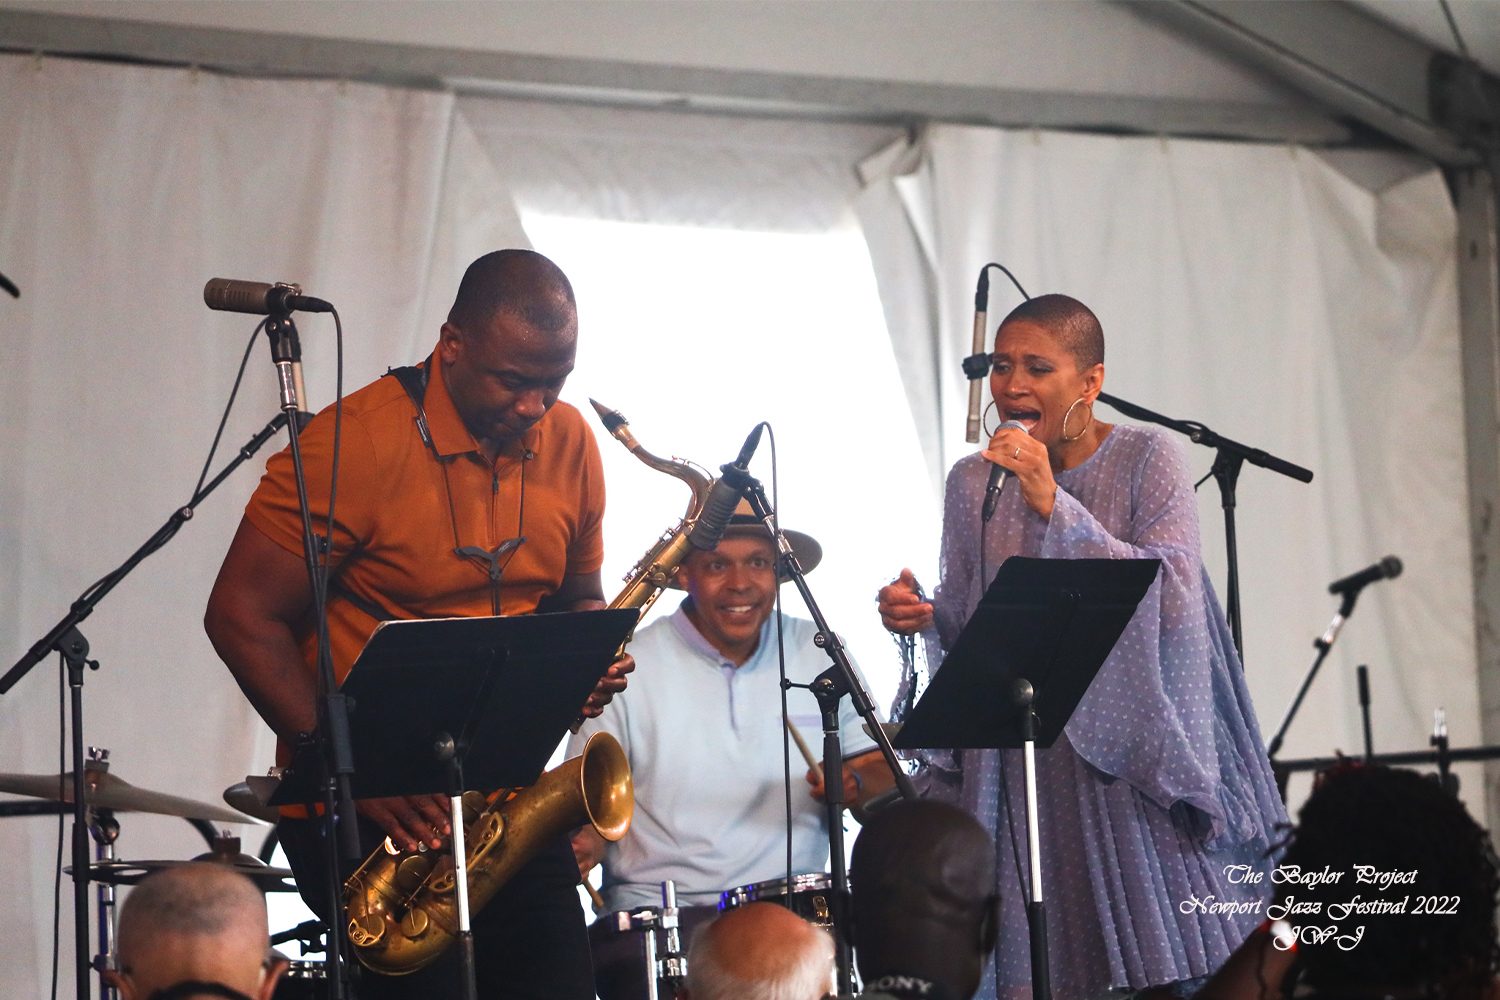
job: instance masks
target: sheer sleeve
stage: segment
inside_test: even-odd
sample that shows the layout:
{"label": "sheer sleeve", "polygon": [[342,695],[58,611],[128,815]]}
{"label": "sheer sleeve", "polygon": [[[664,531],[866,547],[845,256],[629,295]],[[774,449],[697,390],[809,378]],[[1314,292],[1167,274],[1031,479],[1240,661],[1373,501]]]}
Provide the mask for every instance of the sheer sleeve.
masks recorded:
{"label": "sheer sleeve", "polygon": [[1079,501],[1060,487],[1040,553],[1045,558],[1154,558],[1162,561],[1158,576],[1066,728],[1069,741],[1090,766],[1130,784],[1164,808],[1191,808],[1199,832],[1221,845],[1269,839],[1272,831],[1262,828],[1262,817],[1279,815],[1265,769],[1251,764],[1265,754],[1239,663],[1201,561],[1197,508],[1186,457],[1175,441],[1154,435],[1139,462],[1119,473],[1116,489],[1129,489],[1129,530],[1111,534]]}

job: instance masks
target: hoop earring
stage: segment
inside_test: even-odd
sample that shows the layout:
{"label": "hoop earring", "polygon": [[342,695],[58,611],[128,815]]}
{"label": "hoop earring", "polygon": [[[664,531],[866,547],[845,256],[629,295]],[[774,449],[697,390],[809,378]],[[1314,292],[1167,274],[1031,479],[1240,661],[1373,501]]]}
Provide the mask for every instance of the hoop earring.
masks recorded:
{"label": "hoop earring", "polygon": [[997,407],[995,401],[992,399],[983,411],[981,423],[987,439],[992,438],[999,428],[998,425],[992,432],[986,424],[990,410]]}
{"label": "hoop earring", "polygon": [[1092,403],[1088,412],[1088,419],[1078,433],[1070,438],[1066,433],[1066,429],[1068,420],[1076,406],[1086,401],[1085,397],[1081,397],[1066,410],[1061,429],[1061,440],[1070,443],[1081,438],[1092,422]]}

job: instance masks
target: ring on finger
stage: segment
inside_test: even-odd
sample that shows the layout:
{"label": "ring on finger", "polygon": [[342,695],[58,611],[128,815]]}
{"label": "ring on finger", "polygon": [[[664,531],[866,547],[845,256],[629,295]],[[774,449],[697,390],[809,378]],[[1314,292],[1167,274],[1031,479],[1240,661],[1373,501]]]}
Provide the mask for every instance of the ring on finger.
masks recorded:
{"label": "ring on finger", "polygon": [[1020,449],[1019,444],[1015,450],[1013,457],[1018,459]]}

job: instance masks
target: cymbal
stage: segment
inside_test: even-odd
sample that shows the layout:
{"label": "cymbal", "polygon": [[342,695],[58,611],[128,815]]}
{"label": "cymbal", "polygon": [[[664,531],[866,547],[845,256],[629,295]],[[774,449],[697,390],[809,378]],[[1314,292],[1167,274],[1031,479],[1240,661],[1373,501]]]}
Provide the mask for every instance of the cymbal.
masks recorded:
{"label": "cymbal", "polygon": [[[118,860],[101,861],[90,865],[89,873],[91,880],[104,883],[133,885],[155,872],[197,862],[206,862],[221,865],[250,878],[264,891],[296,891],[291,870],[269,866],[258,858],[241,852],[241,839],[227,833],[214,838],[211,851],[194,857],[191,861],[171,860],[128,861]],[[66,873],[71,874],[71,868],[65,868]]]}
{"label": "cymbal", "polygon": [[241,782],[231,786],[223,792],[224,802],[240,812],[268,823],[277,823],[280,818],[279,808],[265,805],[255,793],[248,782]]}
{"label": "cymbal", "polygon": [[[85,771],[86,804],[95,808],[148,813],[219,822],[236,823],[248,822],[244,815],[224,807],[136,787],[107,771],[90,767]],[[73,802],[72,772],[64,776],[0,773],[0,791],[54,801]],[[60,780],[63,792],[59,795]]]}
{"label": "cymbal", "polygon": [[[182,860],[154,860],[136,861],[115,860],[92,863],[88,868],[91,881],[114,884],[134,885],[152,873],[193,863]],[[292,870],[269,866],[247,855],[241,855],[234,861],[225,861],[205,855],[201,859],[219,863],[252,879],[263,891],[296,892]],[[63,870],[70,876],[73,867],[68,866]]]}

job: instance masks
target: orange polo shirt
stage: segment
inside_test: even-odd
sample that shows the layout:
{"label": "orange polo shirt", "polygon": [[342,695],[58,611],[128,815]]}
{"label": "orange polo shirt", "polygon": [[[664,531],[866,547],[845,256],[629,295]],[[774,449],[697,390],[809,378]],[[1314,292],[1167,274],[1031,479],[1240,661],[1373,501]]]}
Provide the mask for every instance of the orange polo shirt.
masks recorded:
{"label": "orange polo shirt", "polygon": [[[601,525],[605,502],[602,464],[594,437],[578,410],[561,401],[491,465],[461,419],[447,391],[434,352],[423,406],[437,455],[419,437],[414,406],[397,378],[386,376],[344,398],[340,455],[328,621],[335,674],[341,683],[378,622],[372,615],[333,593],[339,586],[397,619],[491,615],[491,582],[486,565],[453,552],[462,545],[492,550],[507,540],[524,534],[526,542],[502,561],[501,610],[505,615],[528,614],[569,575],[598,571],[603,557]],[[246,510],[246,517],[270,539],[301,558],[304,541],[289,447],[273,457]],[[330,405],[299,435],[315,532],[326,532],[335,411]],[[315,669],[316,629],[311,613],[296,631],[309,670]]]}

